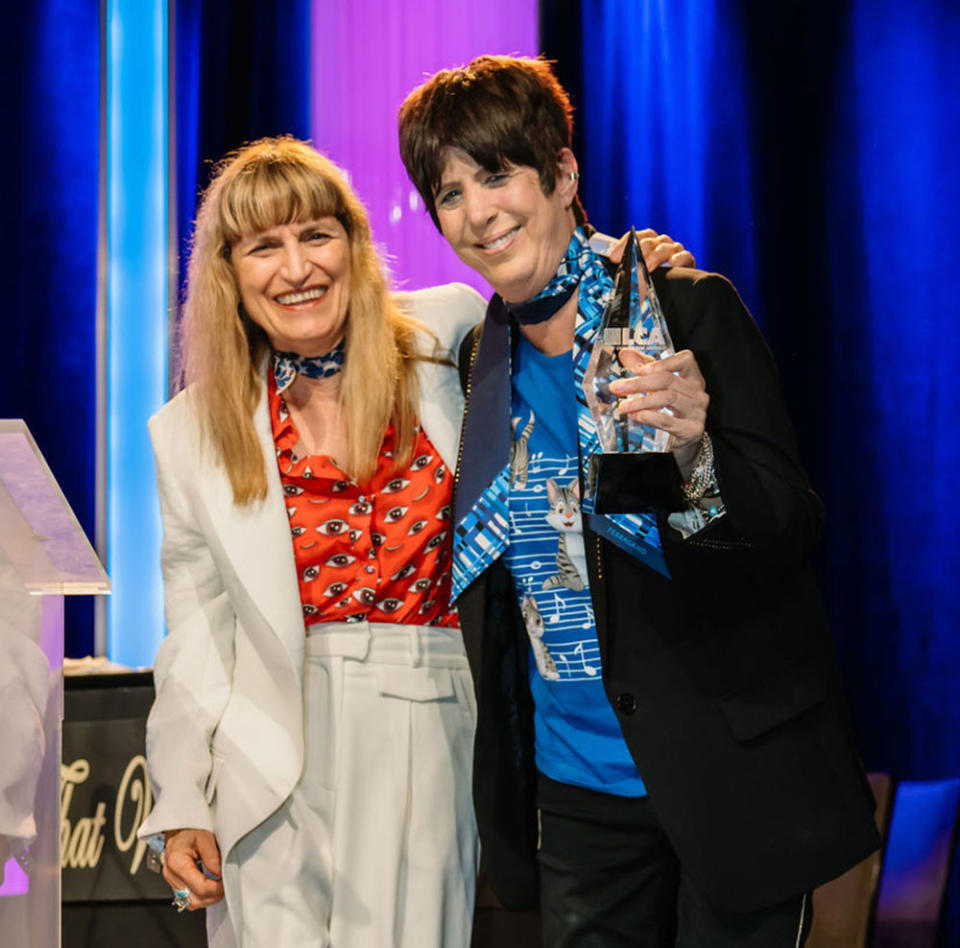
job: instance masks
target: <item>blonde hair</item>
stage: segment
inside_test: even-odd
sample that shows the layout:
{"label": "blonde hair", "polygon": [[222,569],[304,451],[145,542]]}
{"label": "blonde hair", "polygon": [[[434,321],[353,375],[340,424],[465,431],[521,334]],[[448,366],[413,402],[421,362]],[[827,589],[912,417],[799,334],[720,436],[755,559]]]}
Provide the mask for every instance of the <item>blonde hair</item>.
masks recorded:
{"label": "blonde hair", "polygon": [[258,233],[276,226],[334,216],[348,233],[350,253],[350,299],[345,331],[345,362],[340,389],[341,414],[348,444],[346,459],[340,459],[348,476],[362,483],[374,474],[387,427],[393,423],[395,434],[394,464],[408,464],[414,447],[417,397],[415,330],[423,327],[399,310],[390,297],[382,265],[372,242],[367,213],[335,164],[302,141],[286,136],[255,141],[226,156],[219,164],[198,209],[188,270],[188,288],[180,327],[181,385],[188,387],[200,420],[201,435],[229,476],[236,505],[246,505],[267,496],[267,472],[252,418],[263,391],[260,370],[271,348],[265,332],[243,313],[230,255],[232,246],[245,234]]}

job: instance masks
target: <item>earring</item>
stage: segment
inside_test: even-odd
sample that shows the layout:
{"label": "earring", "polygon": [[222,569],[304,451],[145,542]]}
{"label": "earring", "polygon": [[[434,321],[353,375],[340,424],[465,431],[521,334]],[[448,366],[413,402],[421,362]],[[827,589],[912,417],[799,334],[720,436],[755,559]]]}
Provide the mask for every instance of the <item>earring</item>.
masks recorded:
{"label": "earring", "polygon": [[579,177],[579,171],[575,170],[569,173],[570,181],[577,181]]}

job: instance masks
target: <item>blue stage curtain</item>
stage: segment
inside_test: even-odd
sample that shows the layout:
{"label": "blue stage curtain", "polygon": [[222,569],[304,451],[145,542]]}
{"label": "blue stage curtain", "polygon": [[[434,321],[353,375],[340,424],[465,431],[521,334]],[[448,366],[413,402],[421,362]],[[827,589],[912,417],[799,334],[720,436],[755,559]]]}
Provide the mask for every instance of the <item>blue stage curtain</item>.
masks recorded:
{"label": "blue stage curtain", "polygon": [[[584,193],[590,217],[600,229],[619,234],[629,223],[668,231],[694,249],[701,266],[730,275],[763,328],[780,364],[784,387],[812,480],[828,506],[828,530],[819,564],[866,766],[906,779],[960,776],[960,556],[957,503],[960,312],[953,283],[960,232],[960,7],[949,0],[861,0],[761,3],[744,0],[566,1],[541,5],[543,22],[581,22],[580,61],[571,61],[570,43],[543,46],[576,91]],[[960,874],[955,863],[940,944],[960,945]]]}
{"label": "blue stage curtain", "polygon": [[[0,284],[4,291],[0,319],[0,417],[24,418],[91,542],[95,531],[96,319],[99,168],[100,18],[99,0],[48,0],[42,3],[6,4],[0,50],[0,85],[3,89],[4,144],[0,150],[3,214]],[[66,652],[68,656],[93,652],[93,608],[89,597],[68,597],[66,620]]]}
{"label": "blue stage curtain", "polygon": [[747,296],[754,290],[753,207],[751,167],[755,159],[749,143],[749,104],[746,98],[747,74],[735,9],[722,1],[676,0],[670,4],[585,1],[582,5],[582,152],[583,195],[590,218],[601,230],[619,233],[633,224],[681,235],[688,246],[718,270],[728,272]]}
{"label": "blue stage curtain", "polygon": [[308,0],[175,0],[176,175],[179,261],[182,287],[198,196],[208,183],[212,165],[227,152],[259,137],[288,133],[301,138],[309,138],[310,116],[310,8]]}
{"label": "blue stage curtain", "polygon": [[[907,6],[887,0],[853,0],[848,35],[839,63],[832,120],[828,206],[830,315],[834,326],[822,396],[837,420],[827,426],[829,504],[834,513],[827,573],[847,679],[865,757],[873,767],[889,767],[897,777],[926,779],[960,775],[960,552],[956,473],[960,465],[960,372],[960,306],[954,285],[960,241],[960,7],[946,0],[919,0]],[[940,945],[960,945],[960,852],[954,858]]]}

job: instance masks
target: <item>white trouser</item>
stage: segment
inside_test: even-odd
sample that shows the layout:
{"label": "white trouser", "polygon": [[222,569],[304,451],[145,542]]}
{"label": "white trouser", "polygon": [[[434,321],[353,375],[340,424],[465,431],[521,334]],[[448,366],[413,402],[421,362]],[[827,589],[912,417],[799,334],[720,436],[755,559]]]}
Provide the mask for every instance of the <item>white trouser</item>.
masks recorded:
{"label": "white trouser", "polygon": [[305,657],[305,764],[298,786],[277,812],[236,844],[225,864],[225,884],[235,895],[230,904],[239,946],[251,948],[469,948],[478,848],[471,792],[475,699],[459,630],[363,622],[311,626]]}

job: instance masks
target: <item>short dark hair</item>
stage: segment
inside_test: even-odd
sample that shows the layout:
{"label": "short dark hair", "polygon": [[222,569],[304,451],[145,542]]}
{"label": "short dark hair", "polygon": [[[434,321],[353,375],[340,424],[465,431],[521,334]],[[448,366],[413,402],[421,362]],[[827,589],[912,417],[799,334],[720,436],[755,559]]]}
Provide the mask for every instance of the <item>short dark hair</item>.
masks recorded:
{"label": "short dark hair", "polygon": [[[535,168],[544,193],[550,195],[555,187],[559,151],[572,145],[573,107],[547,60],[486,55],[475,59],[466,66],[439,72],[408,94],[399,111],[399,135],[401,156],[408,173],[439,230],[435,199],[445,164],[444,150],[451,147],[464,151],[482,167],[491,172],[501,171],[509,164]],[[575,197],[574,210],[578,223],[586,221],[582,207]]]}

